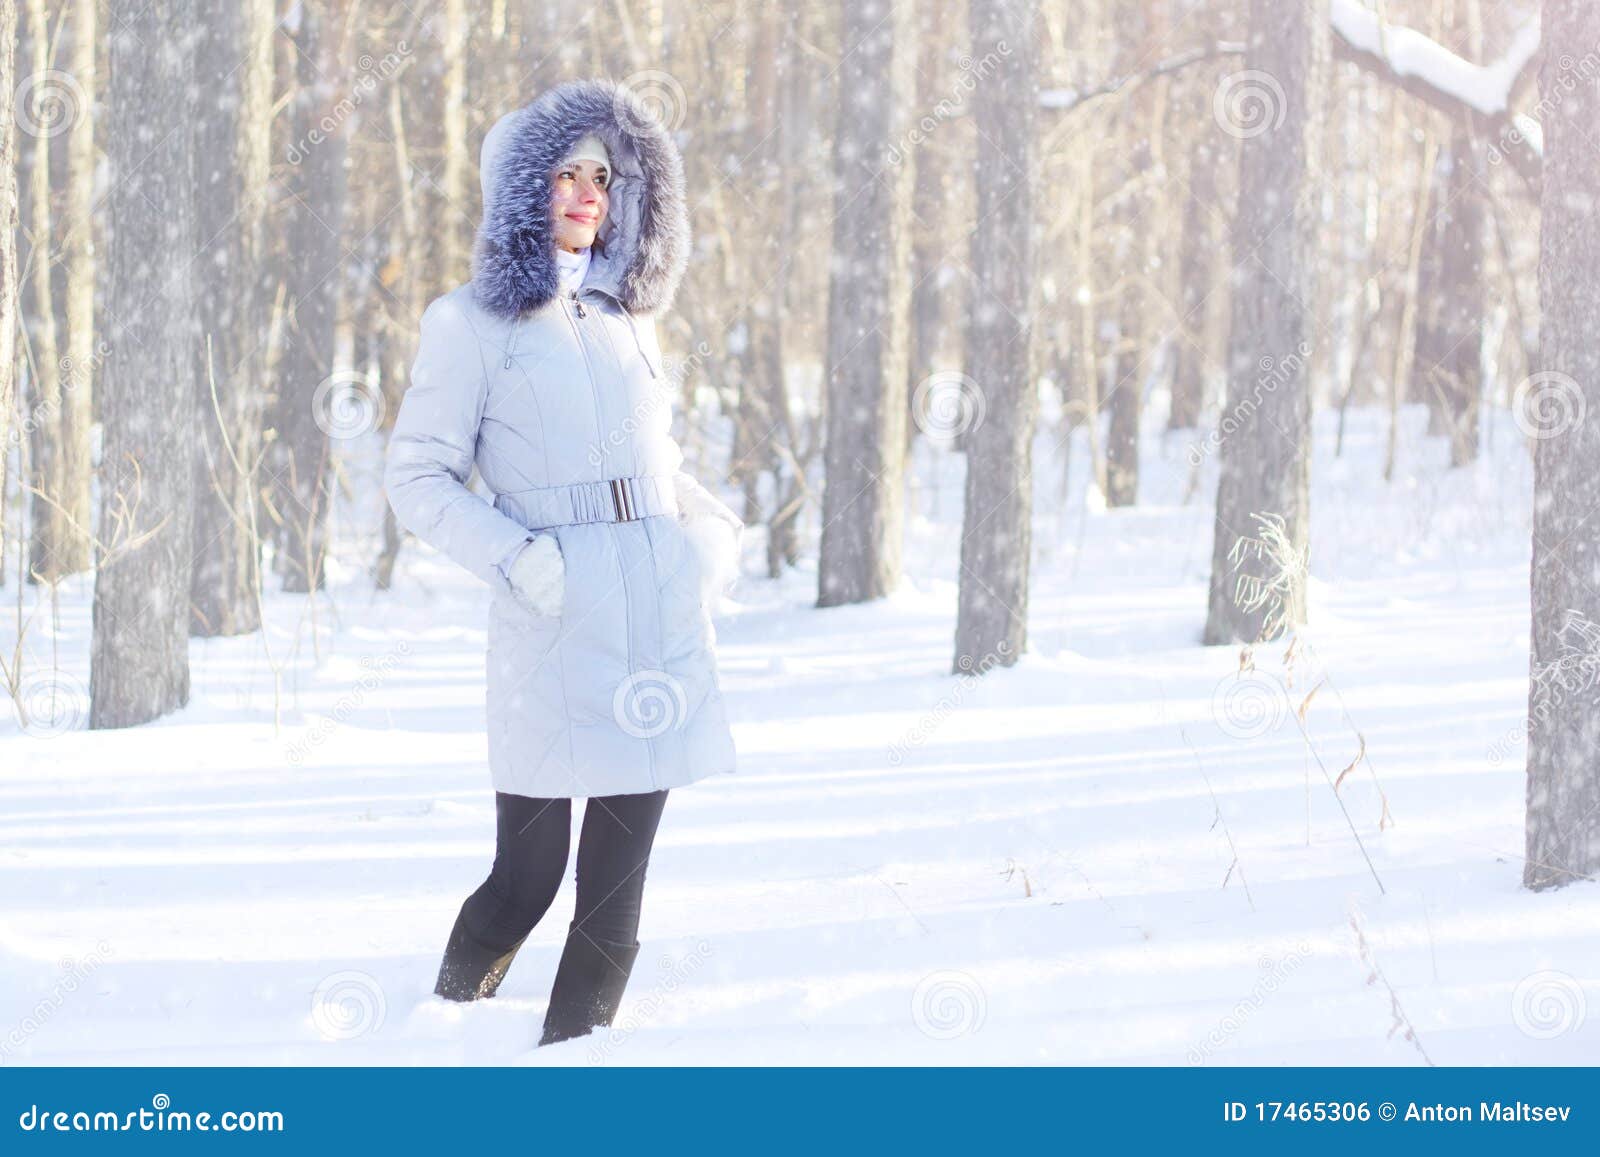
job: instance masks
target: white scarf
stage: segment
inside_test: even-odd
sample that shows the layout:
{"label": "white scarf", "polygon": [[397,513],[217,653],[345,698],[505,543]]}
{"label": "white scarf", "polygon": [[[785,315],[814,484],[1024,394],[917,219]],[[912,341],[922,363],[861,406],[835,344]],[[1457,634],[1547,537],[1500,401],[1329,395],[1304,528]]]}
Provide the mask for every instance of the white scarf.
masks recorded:
{"label": "white scarf", "polygon": [[591,254],[590,246],[574,253],[558,246],[556,252],[560,293],[564,296],[571,296],[582,285],[590,264]]}

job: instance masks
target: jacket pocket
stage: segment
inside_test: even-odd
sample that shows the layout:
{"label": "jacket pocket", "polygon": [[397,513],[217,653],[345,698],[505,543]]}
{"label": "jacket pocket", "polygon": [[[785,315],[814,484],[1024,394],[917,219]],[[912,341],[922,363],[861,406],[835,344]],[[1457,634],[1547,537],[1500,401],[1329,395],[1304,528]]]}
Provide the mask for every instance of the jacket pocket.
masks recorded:
{"label": "jacket pocket", "polygon": [[[492,567],[494,582],[494,596],[490,607],[502,606],[507,617],[514,620],[517,614],[538,624],[559,624],[565,617],[567,601],[565,588],[568,579],[565,549],[560,538],[553,529],[534,532],[535,538],[548,536],[555,542],[562,565],[563,587],[562,609],[559,615],[541,614],[525,604],[506,574],[501,572],[499,566]],[[508,571],[520,555],[520,550],[507,567]],[[522,549],[526,551],[535,539],[531,539]]]}

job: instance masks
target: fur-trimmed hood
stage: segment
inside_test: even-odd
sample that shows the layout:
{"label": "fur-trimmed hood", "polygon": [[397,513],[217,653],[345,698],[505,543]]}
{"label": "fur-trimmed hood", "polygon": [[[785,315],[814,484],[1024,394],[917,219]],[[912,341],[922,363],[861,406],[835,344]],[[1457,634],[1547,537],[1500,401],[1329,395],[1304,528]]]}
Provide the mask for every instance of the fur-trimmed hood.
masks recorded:
{"label": "fur-trimmed hood", "polygon": [[472,283],[476,302],[491,314],[512,319],[554,300],[559,284],[551,208],[551,172],[586,133],[595,132],[604,142],[613,162],[609,207],[584,285],[610,293],[632,314],[652,314],[668,310],[687,263],[690,235],[681,157],[668,131],[632,91],[608,81],[588,80],[563,83],[497,121],[484,138],[479,162],[485,213],[477,235]]}

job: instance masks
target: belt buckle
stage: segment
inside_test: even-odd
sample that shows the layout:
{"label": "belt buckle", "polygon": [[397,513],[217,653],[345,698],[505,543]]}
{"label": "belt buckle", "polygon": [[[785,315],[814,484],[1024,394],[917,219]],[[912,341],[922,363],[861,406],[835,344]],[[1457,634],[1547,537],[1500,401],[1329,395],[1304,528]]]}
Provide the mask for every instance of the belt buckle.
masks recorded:
{"label": "belt buckle", "polygon": [[618,478],[609,480],[610,491],[614,509],[616,514],[616,521],[632,521],[638,518],[632,506],[627,486],[623,479]]}

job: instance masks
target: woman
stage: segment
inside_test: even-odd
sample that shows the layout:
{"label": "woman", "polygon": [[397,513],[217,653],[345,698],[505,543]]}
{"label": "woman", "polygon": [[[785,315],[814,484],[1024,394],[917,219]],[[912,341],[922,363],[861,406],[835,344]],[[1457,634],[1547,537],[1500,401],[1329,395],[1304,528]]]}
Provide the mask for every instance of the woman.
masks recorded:
{"label": "woman", "polygon": [[[566,1039],[611,1023],[637,953],[640,903],[650,849],[669,789],[736,768],[735,750],[717,678],[708,605],[737,551],[741,520],[680,469],[683,454],[670,435],[671,384],[664,372],[653,316],[668,309],[688,258],[689,234],[681,160],[669,135],[629,91],[599,80],[563,84],[496,122],[484,140],[480,160],[484,205],[472,281],[433,301],[423,315],[418,354],[390,442],[384,485],[400,524],[491,584],[487,670],[489,754],[497,808],[497,849],[491,874],[464,903],[448,940],[435,991],[453,1001],[492,996],[521,943],[552,903],[567,863],[572,799],[586,799],[577,857],[577,904],[557,971],[540,1044]],[[489,505],[466,487],[474,464],[495,498]]]}

